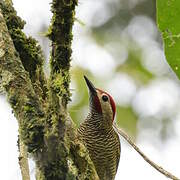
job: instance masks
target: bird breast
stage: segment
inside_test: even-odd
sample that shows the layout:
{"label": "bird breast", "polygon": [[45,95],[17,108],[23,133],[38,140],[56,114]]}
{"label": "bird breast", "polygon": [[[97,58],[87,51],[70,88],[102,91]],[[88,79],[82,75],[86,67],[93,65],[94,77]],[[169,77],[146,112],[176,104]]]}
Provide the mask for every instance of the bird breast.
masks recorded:
{"label": "bird breast", "polygon": [[116,173],[120,155],[120,143],[119,138],[117,134],[114,130],[113,127],[106,129],[100,128],[97,123],[96,125],[87,119],[84,123],[83,122],[78,130],[78,132],[80,137],[83,141],[85,144],[89,152],[91,160],[92,160],[95,166],[97,172],[100,178],[100,180],[110,180],[114,179]]}

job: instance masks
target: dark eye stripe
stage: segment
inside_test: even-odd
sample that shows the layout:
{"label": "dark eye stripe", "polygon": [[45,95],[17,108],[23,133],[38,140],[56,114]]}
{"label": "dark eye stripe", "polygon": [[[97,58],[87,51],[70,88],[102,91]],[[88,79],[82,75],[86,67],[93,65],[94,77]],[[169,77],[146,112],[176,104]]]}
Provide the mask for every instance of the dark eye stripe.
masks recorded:
{"label": "dark eye stripe", "polygon": [[105,103],[106,102],[108,101],[108,96],[104,95],[103,94],[102,99]]}

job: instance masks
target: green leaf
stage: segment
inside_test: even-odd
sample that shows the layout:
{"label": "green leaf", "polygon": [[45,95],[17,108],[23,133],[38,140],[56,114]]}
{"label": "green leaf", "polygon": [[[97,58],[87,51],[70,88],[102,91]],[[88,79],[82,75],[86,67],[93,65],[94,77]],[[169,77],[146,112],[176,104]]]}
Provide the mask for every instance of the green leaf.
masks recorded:
{"label": "green leaf", "polygon": [[161,31],[163,39],[164,45],[165,54],[167,61],[171,67],[178,77],[179,79],[180,77],[180,0],[158,0],[156,1],[157,13],[157,23],[160,31]]}

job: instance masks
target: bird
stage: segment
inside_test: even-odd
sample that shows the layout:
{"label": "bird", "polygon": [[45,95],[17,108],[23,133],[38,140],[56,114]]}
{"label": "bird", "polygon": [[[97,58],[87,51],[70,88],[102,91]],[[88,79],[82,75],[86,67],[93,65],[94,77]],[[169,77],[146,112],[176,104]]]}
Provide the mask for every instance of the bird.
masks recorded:
{"label": "bird", "polygon": [[83,142],[87,149],[90,157],[94,165],[100,180],[114,180],[116,175],[120,158],[121,148],[119,136],[113,127],[113,122],[115,117],[116,109],[115,103],[112,97],[106,92],[97,88],[95,88],[91,81],[85,76],[84,76],[87,86],[89,90],[89,112],[86,119],[81,123],[77,131],[79,139]]}

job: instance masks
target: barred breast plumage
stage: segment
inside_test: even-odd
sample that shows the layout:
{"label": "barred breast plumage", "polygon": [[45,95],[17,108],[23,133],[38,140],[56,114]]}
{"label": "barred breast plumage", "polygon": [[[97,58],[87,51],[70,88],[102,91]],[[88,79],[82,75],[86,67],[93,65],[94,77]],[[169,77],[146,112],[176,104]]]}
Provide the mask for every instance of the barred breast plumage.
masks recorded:
{"label": "barred breast plumage", "polygon": [[[120,143],[118,135],[113,128],[114,127],[108,128],[106,129],[102,127],[100,122],[102,122],[102,117],[99,117],[99,115],[95,113],[93,113],[88,115],[87,119],[83,122],[78,130],[78,132],[80,139],[82,139],[86,146],[89,152],[91,158],[94,164],[100,180],[113,180],[115,177],[117,171],[120,155]],[[93,117],[93,122],[92,120]]]}

